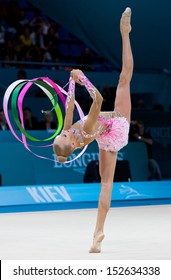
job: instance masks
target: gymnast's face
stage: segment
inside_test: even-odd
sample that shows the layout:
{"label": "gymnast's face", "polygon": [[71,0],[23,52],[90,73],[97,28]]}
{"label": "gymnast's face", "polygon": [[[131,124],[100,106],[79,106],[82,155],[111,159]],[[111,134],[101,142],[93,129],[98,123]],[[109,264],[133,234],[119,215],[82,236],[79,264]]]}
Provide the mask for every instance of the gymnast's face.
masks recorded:
{"label": "gymnast's face", "polygon": [[58,136],[55,139],[53,145],[53,149],[57,157],[57,159],[59,162],[63,162],[67,161],[67,158],[71,155],[74,150],[74,145],[72,141],[72,136],[69,131],[62,131],[62,133]]}
{"label": "gymnast's face", "polygon": [[59,135],[55,138],[54,143],[55,143],[62,147],[62,146],[66,145],[70,146],[69,145],[72,147],[74,146],[74,142],[72,138],[73,138],[72,135],[72,133],[68,130],[63,130],[60,135]]}

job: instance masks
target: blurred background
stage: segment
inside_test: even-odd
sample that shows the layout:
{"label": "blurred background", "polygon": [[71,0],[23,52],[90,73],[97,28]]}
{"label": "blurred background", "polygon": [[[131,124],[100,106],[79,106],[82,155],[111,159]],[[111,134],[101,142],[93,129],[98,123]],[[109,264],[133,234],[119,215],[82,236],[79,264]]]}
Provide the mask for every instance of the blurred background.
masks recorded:
{"label": "blurred background", "polygon": [[[134,60],[134,75],[131,83],[132,119],[128,145],[119,152],[115,177],[116,182],[158,181],[171,179],[171,57],[171,28],[170,14],[171,4],[169,0],[157,1],[133,1],[75,0],[71,1],[65,0],[52,1],[42,0],[0,0],[0,172],[1,176],[0,185],[5,186],[12,186],[42,184],[99,182],[98,163],[98,150],[96,142],[91,143],[83,156],[69,164],[62,165],[54,162],[40,159],[34,156],[25,149],[23,145],[16,140],[11,133],[5,119],[2,104],[5,91],[10,84],[18,79],[30,79],[42,76],[48,77],[63,87],[67,84],[71,69],[76,68],[81,69],[95,86],[99,89],[104,99],[102,110],[107,111],[113,110],[113,104],[121,67],[121,40],[119,28],[120,15],[128,5],[132,10],[132,31],[130,35]],[[42,115],[41,110],[50,108],[50,102],[46,95],[37,86],[32,86],[25,97],[23,107],[25,127],[30,134],[41,139],[53,134],[58,125],[58,121],[53,113]],[[85,114],[88,112],[91,102],[89,95],[84,88],[77,86],[76,91],[76,98]],[[34,147],[33,151],[54,160],[53,148],[41,149]],[[80,117],[75,109],[74,121]],[[16,134],[21,135],[15,124]]]}

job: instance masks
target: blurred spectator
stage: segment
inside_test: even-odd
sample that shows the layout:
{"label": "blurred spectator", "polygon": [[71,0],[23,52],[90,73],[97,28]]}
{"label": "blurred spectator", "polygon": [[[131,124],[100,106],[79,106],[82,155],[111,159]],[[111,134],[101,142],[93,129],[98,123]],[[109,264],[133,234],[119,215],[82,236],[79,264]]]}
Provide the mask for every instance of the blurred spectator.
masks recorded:
{"label": "blurred spectator", "polygon": [[84,183],[91,183],[100,182],[101,178],[100,180],[99,167],[99,160],[91,160],[93,161],[89,162],[86,168],[86,169],[83,179]]}
{"label": "blurred spectator", "polygon": [[44,118],[43,120],[39,122],[39,129],[42,130],[47,130],[56,129],[57,127],[57,126],[54,120],[53,119],[53,113],[51,112],[46,112],[48,113],[44,113]]}
{"label": "blurred spectator", "polygon": [[38,26],[31,32],[30,36],[32,43],[33,46],[37,45],[41,48],[44,49],[45,47],[44,42],[44,38],[42,32],[42,26]]}
{"label": "blurred spectator", "polygon": [[7,39],[5,43],[5,48],[3,54],[4,58],[7,57],[10,59],[8,60],[15,61],[17,60],[17,53],[15,44],[11,39]]}
{"label": "blurred spectator", "polygon": [[145,130],[144,125],[142,121],[131,121],[130,127],[129,140],[130,141],[140,141],[146,144],[148,157],[148,166],[150,174],[149,178],[148,179],[149,181],[154,180],[161,180],[162,178],[161,171],[159,166],[157,162],[153,157],[152,147],[153,145],[153,140],[150,134],[150,133],[145,132]]}
{"label": "blurred spectator", "polygon": [[29,24],[29,19],[26,17],[25,12],[23,9],[19,9],[18,14],[18,31],[20,32],[23,28],[24,27]]}
{"label": "blurred spectator", "polygon": [[6,68],[10,68],[11,66],[10,62],[11,62],[10,56],[7,54],[4,56],[4,62],[2,64],[3,67]]}
{"label": "blurred spectator", "polygon": [[5,35],[6,31],[3,25],[4,24],[0,24],[0,43],[1,49],[2,47],[5,43]]}
{"label": "blurred spectator", "polygon": [[27,75],[25,70],[21,69],[19,71],[18,69],[17,76],[17,80],[22,79],[27,79]]}
{"label": "blurred spectator", "polygon": [[0,23],[0,59],[3,59],[3,55],[5,51],[5,43],[6,31],[3,25],[3,24]]}
{"label": "blurred spectator", "polygon": [[153,105],[153,110],[156,111],[163,112],[164,110],[163,105],[161,104],[157,103]]}
{"label": "blurred spectator", "polygon": [[[43,60],[43,53],[44,51],[39,47],[41,46],[36,45],[34,46],[32,46],[28,51],[26,55],[26,60],[33,62],[42,62]],[[41,65],[35,65],[34,68],[41,68]]]}
{"label": "blurred spectator", "polygon": [[43,36],[46,36],[47,35],[49,30],[51,26],[51,24],[46,20],[47,21],[43,20],[41,23],[42,31]]}
{"label": "blurred spectator", "polygon": [[48,62],[46,63],[50,62],[49,63],[53,62],[53,60],[51,54],[48,50],[45,50],[43,55],[43,59],[42,62]]}
{"label": "blurred spectator", "polygon": [[38,12],[36,12],[34,18],[31,20],[30,25],[31,26],[35,28],[36,27],[40,27],[42,25],[43,19],[40,13]]}
{"label": "blurred spectator", "polygon": [[91,51],[89,47],[85,47],[83,50],[83,51],[78,60],[78,63],[84,65],[84,66],[80,67],[85,71],[90,71],[94,69],[93,65],[92,64],[93,61]]}
{"label": "blurred spectator", "polygon": [[26,130],[37,130],[38,128],[38,123],[37,118],[32,116],[32,112],[30,108],[29,107],[25,107],[23,110],[24,118],[24,125]]}
{"label": "blurred spectator", "polygon": [[45,47],[49,52],[51,55],[53,59],[59,58],[59,51],[58,47],[59,41],[59,35],[57,31],[54,26],[50,26],[47,33],[44,37],[44,41]]}
{"label": "blurred spectator", "polygon": [[26,54],[29,50],[32,45],[32,40],[30,34],[31,36],[31,31],[29,27],[30,26],[25,26],[20,36],[19,37],[17,49],[18,51],[18,56],[19,60],[25,60]]}
{"label": "blurred spectator", "polygon": [[102,94],[104,99],[103,98],[102,110],[105,111],[113,111],[115,97],[116,95],[116,87],[106,86],[108,85],[106,85],[103,90]]}
{"label": "blurred spectator", "polygon": [[6,122],[5,116],[3,110],[4,109],[0,109],[0,130],[9,130],[8,124]]}
{"label": "blurred spectator", "polygon": [[[113,181],[118,182],[127,182],[132,180],[131,172],[129,162],[128,160],[117,160],[116,163],[116,167]],[[83,178],[84,183],[97,183],[101,181],[100,177],[99,168],[99,160],[93,160],[89,162],[86,168]],[[124,173],[123,171],[124,169]]]}
{"label": "blurred spectator", "polygon": [[137,100],[136,107],[138,109],[145,109],[145,103],[144,99],[141,98]]}

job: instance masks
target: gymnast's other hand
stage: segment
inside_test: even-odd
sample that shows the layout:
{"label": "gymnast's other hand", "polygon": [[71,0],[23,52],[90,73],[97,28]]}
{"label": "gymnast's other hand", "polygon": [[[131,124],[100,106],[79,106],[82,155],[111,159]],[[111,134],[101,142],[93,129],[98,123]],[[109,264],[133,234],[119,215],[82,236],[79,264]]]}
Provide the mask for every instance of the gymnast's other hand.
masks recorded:
{"label": "gymnast's other hand", "polygon": [[70,77],[74,79],[76,83],[81,84],[79,85],[84,85],[84,83],[80,80],[81,76],[84,76],[84,74],[81,70],[77,69],[73,69],[70,74]]}

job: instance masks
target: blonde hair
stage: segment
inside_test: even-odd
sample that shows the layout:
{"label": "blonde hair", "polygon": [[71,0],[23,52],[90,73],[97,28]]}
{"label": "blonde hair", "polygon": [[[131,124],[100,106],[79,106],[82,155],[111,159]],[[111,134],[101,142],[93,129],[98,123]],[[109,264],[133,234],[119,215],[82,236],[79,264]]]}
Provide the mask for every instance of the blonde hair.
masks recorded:
{"label": "blonde hair", "polygon": [[57,160],[60,162],[66,162],[67,161],[67,157],[61,156],[57,156]]}
{"label": "blonde hair", "polygon": [[69,157],[72,153],[74,149],[69,145],[65,145],[65,144],[61,147],[59,144],[55,143],[53,145],[54,154],[55,153],[57,157],[57,159],[59,162],[63,162],[67,161],[67,157]]}

